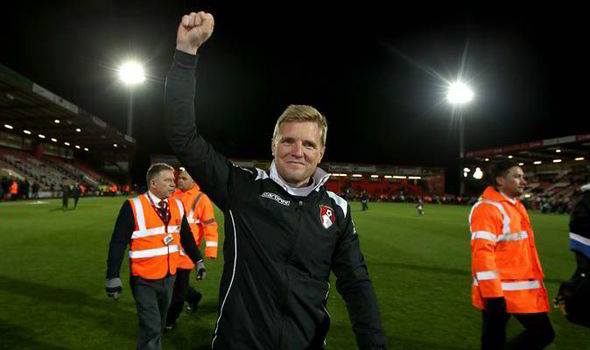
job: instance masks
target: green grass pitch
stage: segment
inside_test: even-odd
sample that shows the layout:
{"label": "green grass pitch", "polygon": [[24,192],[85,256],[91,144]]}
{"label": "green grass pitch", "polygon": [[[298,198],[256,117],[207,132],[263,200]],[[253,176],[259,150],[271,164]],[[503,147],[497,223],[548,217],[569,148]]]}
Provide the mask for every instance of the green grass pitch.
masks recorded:
{"label": "green grass pitch", "polygon": [[[137,322],[134,304],[125,276],[123,296],[118,303],[106,298],[104,290],[104,277],[108,244],[117,213],[124,197],[111,198],[82,198],[76,210],[61,211],[59,200],[49,200],[42,204],[29,201],[0,204],[0,349],[132,349],[135,345]],[[470,306],[470,254],[466,207],[426,205],[426,216],[418,217],[412,204],[371,203],[369,212],[360,212],[360,203],[352,203],[352,211],[379,303],[384,326],[391,349],[478,349],[482,316]],[[217,316],[218,285],[222,267],[221,260],[207,261],[208,275],[204,282],[191,281],[204,295],[198,314],[181,314],[176,330],[164,337],[164,349],[210,349],[211,336]],[[539,252],[546,275],[546,285],[552,298],[561,282],[569,277],[574,269],[573,255],[568,250],[568,216],[531,214]],[[344,304],[332,283],[328,309],[333,320],[327,341],[328,349],[355,349],[355,343]],[[552,310],[551,317],[557,336],[550,349],[590,350],[590,333],[587,329],[569,324],[558,311]],[[516,321],[510,320],[508,334],[513,335],[522,329]],[[121,275],[128,276],[127,262],[123,263]],[[221,235],[223,231],[223,218],[218,214]]]}

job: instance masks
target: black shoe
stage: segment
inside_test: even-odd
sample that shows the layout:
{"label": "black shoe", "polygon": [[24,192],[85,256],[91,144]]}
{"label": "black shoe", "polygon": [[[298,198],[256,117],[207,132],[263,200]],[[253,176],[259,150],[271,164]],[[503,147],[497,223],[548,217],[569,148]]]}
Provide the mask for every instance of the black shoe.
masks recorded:
{"label": "black shoe", "polygon": [[187,311],[190,313],[196,313],[198,309],[198,305],[202,298],[202,294],[198,293],[195,298],[189,302],[188,301]]}
{"label": "black shoe", "polygon": [[174,323],[167,325],[164,327],[164,333],[166,333],[170,332],[175,328],[176,324]]}

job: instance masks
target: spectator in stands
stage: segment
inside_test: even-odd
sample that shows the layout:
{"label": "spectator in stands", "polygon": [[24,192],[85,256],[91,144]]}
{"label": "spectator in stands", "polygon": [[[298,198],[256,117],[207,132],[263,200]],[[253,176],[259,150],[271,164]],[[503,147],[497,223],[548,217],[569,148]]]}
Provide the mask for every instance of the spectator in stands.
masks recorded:
{"label": "spectator in stands", "polygon": [[26,177],[22,183],[22,193],[20,197],[21,198],[25,199],[29,199],[30,188],[30,184],[27,178]]}
{"label": "spectator in stands", "polygon": [[38,183],[36,182],[35,181],[32,185],[32,198],[37,199],[39,198],[39,191],[40,187]]}
{"label": "spectator in stands", "polygon": [[73,188],[72,193],[72,194],[74,201],[74,209],[76,209],[81,193],[81,188],[79,183],[76,183]]}
{"label": "spectator in stands", "polygon": [[68,206],[70,191],[70,186],[65,182],[64,182],[61,189],[62,191],[62,209],[66,210],[67,208],[68,210]]}
{"label": "spectator in stands", "polygon": [[16,179],[13,179],[10,186],[9,191],[11,201],[12,200],[16,200],[18,199],[19,187],[18,183]]}

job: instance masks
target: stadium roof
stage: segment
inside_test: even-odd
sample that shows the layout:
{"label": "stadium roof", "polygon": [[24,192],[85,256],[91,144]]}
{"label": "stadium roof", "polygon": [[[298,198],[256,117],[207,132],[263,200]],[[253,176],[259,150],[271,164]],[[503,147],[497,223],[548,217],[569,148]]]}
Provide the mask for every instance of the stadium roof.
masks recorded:
{"label": "stadium roof", "polygon": [[482,161],[489,161],[495,158],[511,158],[523,163],[523,165],[531,165],[577,161],[587,161],[590,154],[590,134],[581,134],[555,138],[547,139],[531,142],[475,151],[466,152],[466,158],[471,160]]}
{"label": "stadium roof", "polygon": [[58,143],[61,147],[73,148],[78,145],[82,148],[87,147],[91,152],[96,151],[112,153],[127,153],[136,149],[136,141],[131,137],[122,133],[99,118],[83,110],[76,105],[62,98],[6,67],[0,64],[0,116],[1,130],[5,132],[11,132],[21,136],[34,138],[38,141],[53,144]]}

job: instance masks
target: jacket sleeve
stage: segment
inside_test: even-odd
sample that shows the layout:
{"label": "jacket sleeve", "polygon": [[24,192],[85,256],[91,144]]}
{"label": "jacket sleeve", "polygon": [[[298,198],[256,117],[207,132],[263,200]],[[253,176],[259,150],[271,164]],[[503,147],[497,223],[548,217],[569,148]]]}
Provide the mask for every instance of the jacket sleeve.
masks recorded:
{"label": "jacket sleeve", "polygon": [[495,253],[497,238],[502,232],[502,219],[500,211],[492,205],[483,203],[473,209],[470,222],[471,240],[472,270],[473,277],[478,284],[483,298],[492,298],[503,297],[503,293],[495,258]]}
{"label": "jacket sleeve", "polygon": [[183,216],[181,225],[180,234],[181,244],[183,249],[189,257],[195,265],[199,261],[203,260],[201,253],[197,246],[189,224],[187,220],[186,216]]}
{"label": "jacket sleeve", "polygon": [[336,288],[345,301],[355,335],[358,348],[363,349],[386,349],[386,342],[380,318],[377,302],[364,258],[361,252],[358,237],[350,213],[349,205],[341,234],[338,239],[332,261],[332,268],[336,278]]}
{"label": "jacket sleeve", "polygon": [[203,195],[198,204],[199,206],[199,211],[201,226],[203,231],[203,235],[205,243],[205,257],[210,258],[217,258],[218,242],[218,225],[215,218],[214,209],[213,205],[209,198],[205,195]]}
{"label": "jacket sleeve", "polygon": [[570,240],[570,249],[575,252],[580,253],[590,260],[590,194],[585,194],[583,198],[579,201],[575,205],[570,218],[569,228],[570,230],[569,236]]}
{"label": "jacket sleeve", "polygon": [[203,191],[210,195],[214,202],[222,209],[226,207],[228,196],[228,183],[232,165],[225,157],[216,152],[212,146],[199,135],[195,122],[195,93],[196,87],[195,70],[197,62],[197,56],[189,54],[176,50],[173,63],[166,77],[165,92],[165,114],[166,136],[172,149],[188,172],[200,185]]}
{"label": "jacket sleeve", "polygon": [[119,277],[121,265],[124,257],[125,251],[130,242],[135,225],[133,213],[131,205],[127,199],[123,204],[118,215],[109,245],[109,249],[107,261],[107,269],[106,278],[109,279]]}

